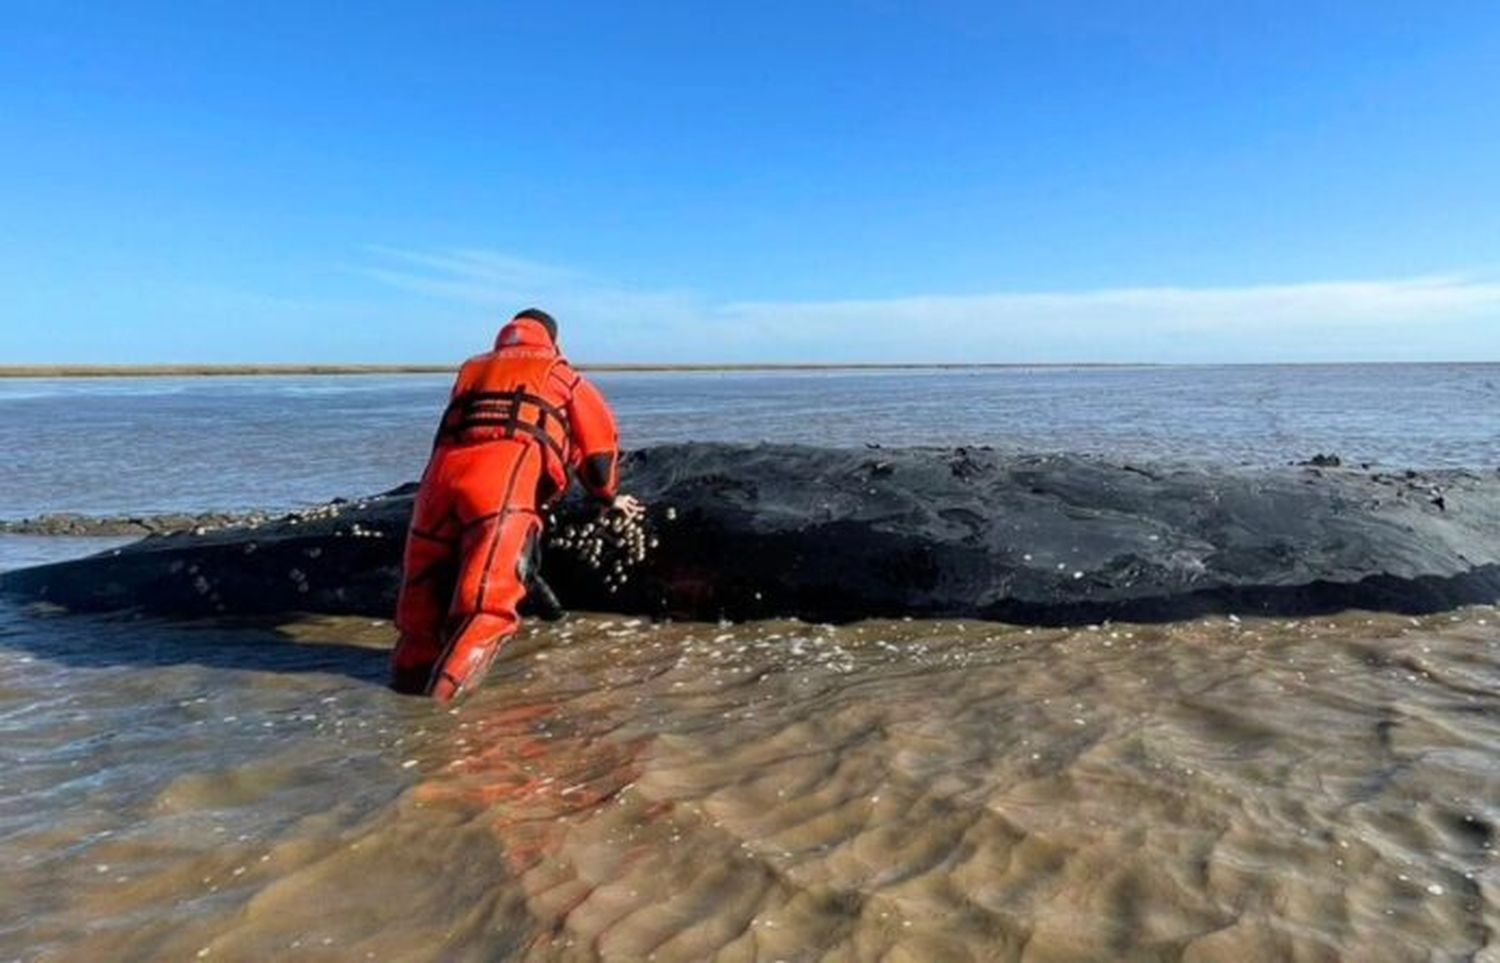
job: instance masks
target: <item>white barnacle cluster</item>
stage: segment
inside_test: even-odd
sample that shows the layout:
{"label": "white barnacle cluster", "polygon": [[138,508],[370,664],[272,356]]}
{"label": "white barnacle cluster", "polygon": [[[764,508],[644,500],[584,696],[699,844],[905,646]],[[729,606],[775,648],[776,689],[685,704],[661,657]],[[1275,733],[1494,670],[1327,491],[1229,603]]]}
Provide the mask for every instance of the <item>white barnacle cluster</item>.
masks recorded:
{"label": "white barnacle cluster", "polygon": [[221,596],[216,585],[205,572],[201,571],[198,564],[187,565],[179,559],[170,566],[169,571],[174,574],[183,573],[191,578],[190,586],[193,592],[211,604],[218,613],[226,610]]}
{"label": "white barnacle cluster", "polygon": [[[590,568],[600,573],[607,591],[615,593],[628,582],[633,571],[644,563],[652,550],[659,546],[659,539],[652,531],[648,520],[644,517],[631,519],[621,514],[611,514],[598,519],[564,526],[549,539],[549,547],[572,554]],[[668,518],[675,517],[675,512],[669,511]]]}
{"label": "white barnacle cluster", "polygon": [[293,517],[305,521],[339,518],[342,513],[344,505],[340,503],[327,503],[293,513]]}
{"label": "white barnacle cluster", "polygon": [[337,537],[369,538],[376,539],[385,538],[387,533],[377,528],[368,528],[357,522],[352,522],[347,529],[336,529],[334,533]]}
{"label": "white barnacle cluster", "polygon": [[342,516],[347,503],[340,501],[335,501],[329,503],[291,512],[281,517],[280,521],[285,524],[293,526],[305,523],[339,519]]}

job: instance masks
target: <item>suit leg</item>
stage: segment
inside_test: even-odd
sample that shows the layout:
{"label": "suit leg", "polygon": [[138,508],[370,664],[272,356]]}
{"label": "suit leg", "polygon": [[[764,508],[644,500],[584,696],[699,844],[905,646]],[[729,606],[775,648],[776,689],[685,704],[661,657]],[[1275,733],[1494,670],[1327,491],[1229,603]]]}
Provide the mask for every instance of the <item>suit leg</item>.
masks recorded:
{"label": "suit leg", "polygon": [[480,683],[505,641],[520,628],[519,606],[526,594],[526,577],[541,527],[537,514],[528,508],[517,508],[480,523],[465,541],[464,561],[450,619],[453,635],[432,675],[430,692],[443,702],[465,693]]}
{"label": "suit leg", "polygon": [[422,693],[443,648],[443,632],[452,601],[459,565],[458,526],[451,510],[451,499],[435,463],[429,470],[416,500],[403,558],[403,580],[398,599],[395,621],[400,637],[391,659],[391,684],[398,692]]}

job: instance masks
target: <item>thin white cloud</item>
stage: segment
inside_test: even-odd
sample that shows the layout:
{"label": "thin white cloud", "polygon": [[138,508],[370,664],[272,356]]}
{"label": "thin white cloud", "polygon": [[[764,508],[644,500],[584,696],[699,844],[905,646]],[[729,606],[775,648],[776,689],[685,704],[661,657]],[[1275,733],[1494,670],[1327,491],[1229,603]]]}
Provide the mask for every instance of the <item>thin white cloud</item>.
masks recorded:
{"label": "thin white cloud", "polygon": [[412,251],[373,245],[369,250],[389,266],[366,269],[366,273],[383,281],[418,292],[487,304],[494,298],[512,293],[516,290],[541,286],[551,288],[563,285],[576,285],[587,280],[576,271],[498,252],[462,249],[436,253]]}
{"label": "thin white cloud", "polygon": [[377,248],[384,263],[364,270],[370,278],[404,291],[499,310],[537,302],[565,317],[575,345],[585,344],[592,356],[614,359],[691,360],[876,360],[1003,361],[1306,360],[1425,357],[1435,329],[1446,329],[1445,357],[1452,357],[1458,332],[1471,331],[1483,336],[1472,358],[1500,355],[1500,282],[1473,275],[1449,274],[1371,281],[1337,281],[1234,287],[1144,287],[1075,292],[1012,292],[959,296],[940,295],[830,301],[747,301],[716,303],[690,293],[635,290],[605,283],[579,272],[487,251],[412,252]]}
{"label": "thin white cloud", "polygon": [[881,326],[921,325],[924,330],[955,336],[981,336],[988,332],[1040,325],[1077,331],[1116,331],[1126,327],[1139,334],[1241,330],[1329,330],[1350,326],[1407,325],[1489,316],[1500,320],[1500,284],[1450,277],[1425,277],[1381,282],[1330,282],[1226,288],[1134,288],[1068,293],[1005,293],[969,296],[939,296],[830,302],[748,302],[723,306],[723,314],[790,332],[812,325],[863,325],[879,319]]}
{"label": "thin white cloud", "polygon": [[360,270],[367,277],[405,292],[461,303],[501,313],[532,305],[544,307],[567,321],[571,341],[598,340],[612,344],[654,336],[667,339],[690,328],[713,309],[690,294],[662,291],[645,291],[604,283],[580,272],[495,252],[475,251],[414,252],[390,248],[371,248],[381,261]]}

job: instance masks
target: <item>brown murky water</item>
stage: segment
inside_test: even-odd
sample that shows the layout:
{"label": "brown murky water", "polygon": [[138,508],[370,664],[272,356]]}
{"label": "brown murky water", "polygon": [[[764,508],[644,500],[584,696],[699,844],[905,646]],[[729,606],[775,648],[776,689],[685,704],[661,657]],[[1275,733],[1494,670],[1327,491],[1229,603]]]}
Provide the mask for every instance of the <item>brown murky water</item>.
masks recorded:
{"label": "brown murky water", "polygon": [[1028,630],[974,622],[871,622],[834,629],[795,623],[667,626],[593,616],[527,630],[477,698],[451,713],[380,689],[387,626],[331,619],[269,631],[0,615],[0,958],[59,960],[1005,960],[1500,959],[1500,629],[1492,608],[1422,619],[1354,614],[1330,619]]}

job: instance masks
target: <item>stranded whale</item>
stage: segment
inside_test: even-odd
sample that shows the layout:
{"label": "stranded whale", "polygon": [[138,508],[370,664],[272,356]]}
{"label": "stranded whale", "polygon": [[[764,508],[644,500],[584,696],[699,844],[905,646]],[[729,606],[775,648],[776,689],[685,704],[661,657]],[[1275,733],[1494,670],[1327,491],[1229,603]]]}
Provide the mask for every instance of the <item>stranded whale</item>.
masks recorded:
{"label": "stranded whale", "polygon": [[[700,619],[790,616],[833,622],[871,616],[968,617],[1043,624],[1186,618],[1204,614],[1299,615],[1357,608],[1419,613],[1500,599],[1500,475],[1476,471],[1394,472],[1309,465],[1274,468],[1147,464],[1069,455],[1018,456],[981,449],[851,449],[694,443],[641,449],[624,460],[625,487],[652,505],[643,531],[617,533],[598,527],[581,499],[558,506],[542,571],[567,607]],[[86,559],[0,574],[0,593],[80,611],[135,610],[168,616],[259,615],[305,612],[390,616],[414,486],[388,493],[275,518],[175,520],[182,528]],[[149,519],[103,529],[130,531],[163,527]],[[70,531],[89,530],[73,518]]]}

